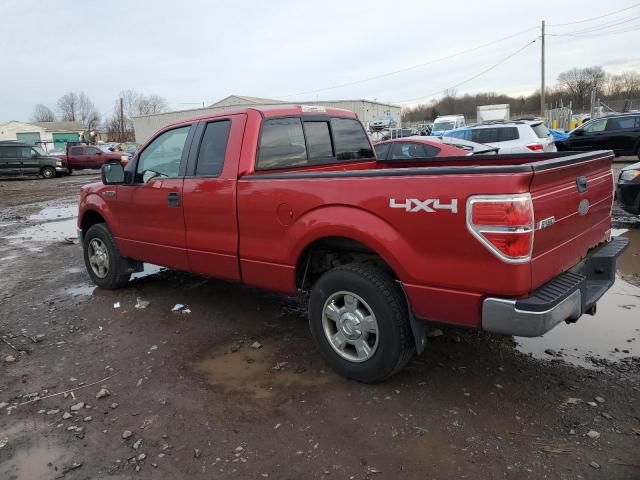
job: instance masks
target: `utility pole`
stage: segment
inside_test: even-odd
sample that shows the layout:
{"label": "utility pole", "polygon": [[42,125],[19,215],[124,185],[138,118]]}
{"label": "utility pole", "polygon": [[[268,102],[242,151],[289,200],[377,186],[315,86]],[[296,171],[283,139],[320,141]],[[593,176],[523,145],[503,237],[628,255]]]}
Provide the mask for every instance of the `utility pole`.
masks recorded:
{"label": "utility pole", "polygon": [[546,21],[542,20],[541,29],[541,104],[540,106],[541,110],[541,119],[544,123],[545,119],[545,22]]}
{"label": "utility pole", "polygon": [[121,142],[125,142],[125,128],[124,124],[123,103],[123,99],[121,96],[120,101],[120,120],[121,138]]}

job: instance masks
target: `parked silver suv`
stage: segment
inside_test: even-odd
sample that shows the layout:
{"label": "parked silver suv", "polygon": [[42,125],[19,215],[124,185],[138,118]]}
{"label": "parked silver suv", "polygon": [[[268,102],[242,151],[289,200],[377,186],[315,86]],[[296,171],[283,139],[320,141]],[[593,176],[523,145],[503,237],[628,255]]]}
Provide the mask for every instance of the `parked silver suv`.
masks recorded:
{"label": "parked silver suv", "polygon": [[443,139],[450,137],[476,142],[498,148],[500,154],[508,153],[557,152],[553,137],[545,125],[540,121],[516,120],[517,121],[489,122],[470,126],[448,131],[443,134]]}

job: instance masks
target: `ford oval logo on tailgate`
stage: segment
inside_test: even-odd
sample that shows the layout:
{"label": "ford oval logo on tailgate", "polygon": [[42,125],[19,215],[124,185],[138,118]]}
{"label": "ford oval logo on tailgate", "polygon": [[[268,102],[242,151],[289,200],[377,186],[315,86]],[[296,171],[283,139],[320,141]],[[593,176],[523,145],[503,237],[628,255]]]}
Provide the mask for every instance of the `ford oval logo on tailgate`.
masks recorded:
{"label": "ford oval logo on tailgate", "polygon": [[578,206],[578,213],[581,215],[586,215],[589,209],[590,205],[589,201],[586,199],[582,199],[584,200],[581,200]]}

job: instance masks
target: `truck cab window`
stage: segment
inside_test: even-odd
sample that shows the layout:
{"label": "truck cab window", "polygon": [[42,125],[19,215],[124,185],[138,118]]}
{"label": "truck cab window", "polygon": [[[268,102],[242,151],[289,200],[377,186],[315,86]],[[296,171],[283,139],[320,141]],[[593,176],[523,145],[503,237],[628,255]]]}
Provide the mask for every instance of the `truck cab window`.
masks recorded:
{"label": "truck cab window", "polygon": [[374,158],[374,154],[367,136],[360,122],[354,119],[344,118],[332,118],[331,122],[335,145],[336,157],[338,161],[343,160],[365,159]]}
{"label": "truck cab window", "polygon": [[144,150],[140,155],[137,166],[136,175],[136,183],[146,183],[155,178],[173,178],[178,177],[183,152],[190,126],[186,126],[164,132],[153,140]]}
{"label": "truck cab window", "polygon": [[217,176],[221,173],[224,163],[231,122],[228,120],[208,123],[201,141],[197,158],[196,171],[196,175],[201,176]]}
{"label": "truck cab window", "polygon": [[323,161],[321,160],[330,161],[333,159],[334,155],[329,128],[329,123],[320,121],[305,121],[304,126],[306,137],[306,142],[310,160]]}
{"label": "truck cab window", "polygon": [[266,120],[263,124],[256,167],[257,170],[269,169],[284,168],[307,165],[307,154],[304,135],[300,118],[279,118]]}
{"label": "truck cab window", "polygon": [[82,149],[82,147],[72,147],[70,150],[70,155],[74,156],[78,156],[83,154]]}

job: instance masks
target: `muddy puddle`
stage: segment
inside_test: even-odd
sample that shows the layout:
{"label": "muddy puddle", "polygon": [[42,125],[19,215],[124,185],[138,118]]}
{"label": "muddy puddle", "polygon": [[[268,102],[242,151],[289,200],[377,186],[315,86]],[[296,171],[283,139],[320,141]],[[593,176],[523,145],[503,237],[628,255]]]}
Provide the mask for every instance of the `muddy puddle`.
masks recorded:
{"label": "muddy puddle", "polygon": [[272,408],[284,402],[296,391],[302,391],[323,385],[330,381],[332,374],[323,370],[302,368],[285,361],[274,346],[264,345],[260,348],[253,348],[246,344],[236,351],[226,350],[219,350],[209,353],[191,365],[195,372],[202,376],[214,394],[220,395],[229,407],[245,412],[257,411]]}
{"label": "muddy puddle", "polygon": [[6,440],[6,444],[0,452],[0,478],[4,479],[25,480],[47,480],[59,477],[64,462],[69,461],[69,454],[52,441],[43,436],[41,432],[47,426],[42,422],[16,422],[10,427],[0,431],[0,440]]}
{"label": "muddy puddle", "polygon": [[33,222],[51,221],[72,218],[76,218],[78,214],[78,203],[69,203],[69,204],[50,206],[45,207],[38,212],[27,217],[27,220]]}
{"label": "muddy puddle", "polygon": [[584,315],[574,324],[560,324],[542,337],[532,338],[516,337],[517,349],[521,352],[540,359],[551,360],[559,358],[572,364],[588,368],[598,368],[599,360],[610,362],[618,362],[626,358],[640,355],[640,287],[636,285],[640,284],[640,230],[628,230],[621,235],[630,239],[630,245],[618,260],[618,278],[614,285],[598,303],[596,316]]}
{"label": "muddy puddle", "polygon": [[19,246],[25,243],[40,242],[64,242],[68,238],[74,238],[77,236],[76,225],[76,220],[72,218],[67,220],[55,221],[33,225],[20,230],[15,234],[3,237],[8,239],[10,244]]}

